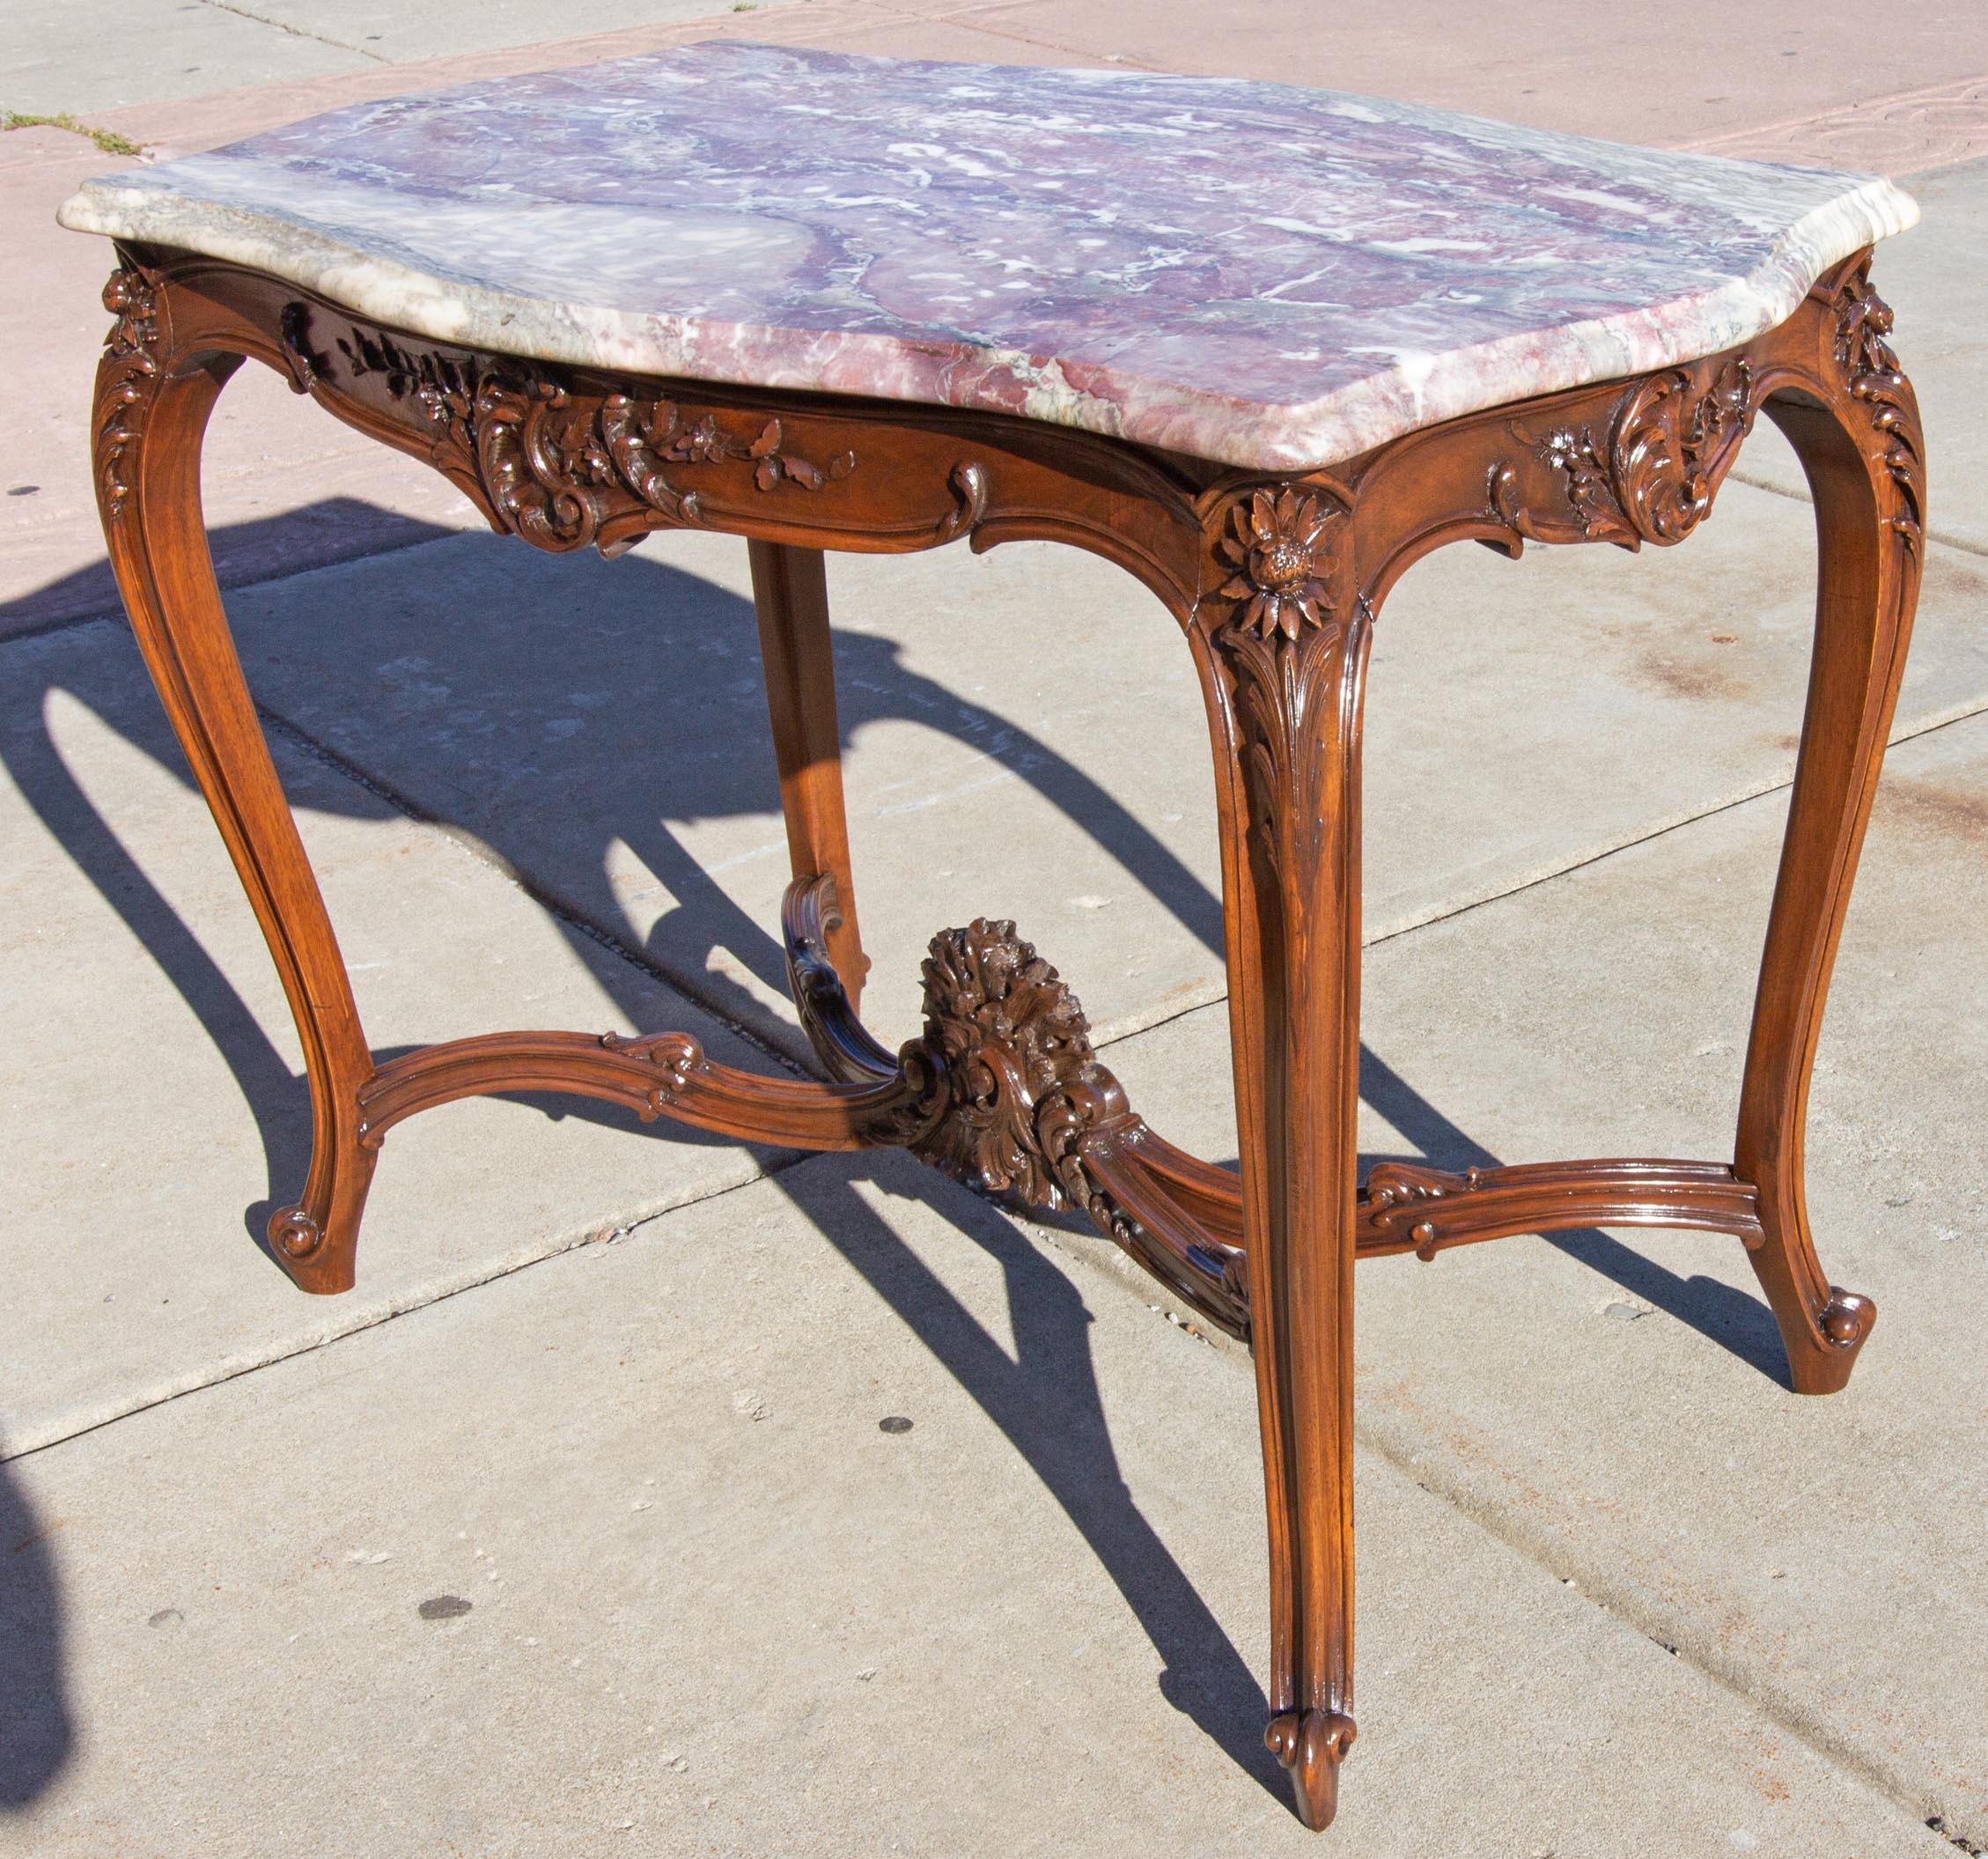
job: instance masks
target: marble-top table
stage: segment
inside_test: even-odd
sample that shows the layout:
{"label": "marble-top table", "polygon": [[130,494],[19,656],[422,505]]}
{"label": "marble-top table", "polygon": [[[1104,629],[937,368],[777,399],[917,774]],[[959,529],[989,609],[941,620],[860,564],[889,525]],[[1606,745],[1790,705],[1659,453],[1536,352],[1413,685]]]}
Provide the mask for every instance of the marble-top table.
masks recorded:
{"label": "marble-top table", "polygon": [[[1911,201],[1881,179],[1611,145],[1373,99],[1231,80],[918,63],[717,42],[668,54],[368,104],[81,188],[61,218],[119,242],[96,409],[96,477],[111,555],[139,641],[258,913],[297,1015],[313,1087],[316,1146],[303,1193],[270,1222],[272,1253],[306,1290],[349,1288],[366,1184],[391,1125],[453,1096],[525,1088],[578,1090],[740,1138],[821,1148],[903,1145],[958,1178],[1033,1206],[1081,1209],[1204,1319],[1249,1340],[1257,1367],[1271,1547],[1270,1745],[1294,1775],[1300,1816],[1322,1827],[1351,1738],[1351,1282],[1355,1258],[1596,1223],[1702,1226],[1741,1238],[1781,1328],[1796,1390],[1841,1388],[1874,1314],[1822,1273],[1802,1205],[1802,1130],[1815,1035],[1900,675],[1916,592],[1925,492],[1918,415],[1869,277],[1869,247],[1914,220]],[[246,357],[276,368],[332,414],[444,471],[500,530],[545,549],[621,550],[658,527],[711,527],[747,538],[794,872],[783,923],[794,995],[825,1078],[760,1077],[712,1063],[688,1036],[503,1032],[376,1062],[245,687],[209,564],[196,492],[200,437],[221,386]],[[1822,546],[1815,668],[1731,1160],[1606,1159],[1473,1170],[1357,1166],[1359,734],[1367,645],[1388,589],[1413,560],[1447,542],[1676,543],[1701,522],[1759,413],[1783,427],[1809,472]],[[1075,996],[1009,924],[984,919],[933,940],[923,1036],[892,1052],[857,1017],[865,970],[843,813],[822,550],[989,546],[1019,536],[1060,539],[1120,562],[1174,613],[1205,692],[1217,768],[1241,1160],[1235,1171],[1189,1157],[1145,1125],[1092,1049]]]}

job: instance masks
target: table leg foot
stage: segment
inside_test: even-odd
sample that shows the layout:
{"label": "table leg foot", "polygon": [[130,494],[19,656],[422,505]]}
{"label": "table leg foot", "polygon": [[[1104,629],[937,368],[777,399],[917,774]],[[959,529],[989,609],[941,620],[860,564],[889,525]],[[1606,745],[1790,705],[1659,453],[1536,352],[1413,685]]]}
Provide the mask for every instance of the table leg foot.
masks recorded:
{"label": "table leg foot", "polygon": [[355,1143],[340,1147],[335,1136],[314,1151],[312,1172],[302,1201],[277,1207],[269,1218],[265,1232],[273,1256],[300,1289],[317,1295],[330,1295],[351,1289],[355,1284],[358,1231],[378,1150]]}
{"label": "table leg foot", "polygon": [[[1846,1385],[1861,1349],[1876,1322],[1876,1303],[1867,1296],[1830,1285],[1819,1301],[1798,1284],[1789,1250],[1770,1241],[1769,1247],[1754,1255],[1756,1270],[1773,1310],[1787,1356],[1791,1385],[1798,1394],[1822,1395],[1838,1392]],[[1803,1248],[1812,1258],[1814,1246],[1804,1238]]]}
{"label": "table leg foot", "polygon": [[1292,1774],[1297,1814],[1307,1828],[1319,1832],[1329,1826],[1336,1814],[1338,1767],[1357,1734],[1354,1719],[1342,1712],[1313,1710],[1284,1712],[1271,1720],[1265,1731],[1265,1744]]}

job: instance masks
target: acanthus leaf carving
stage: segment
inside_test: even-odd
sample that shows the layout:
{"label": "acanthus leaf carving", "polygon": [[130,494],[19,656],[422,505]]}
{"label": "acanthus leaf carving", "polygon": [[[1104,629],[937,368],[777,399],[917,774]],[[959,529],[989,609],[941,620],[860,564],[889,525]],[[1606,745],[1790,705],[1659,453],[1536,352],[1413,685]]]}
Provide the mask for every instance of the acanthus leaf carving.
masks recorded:
{"label": "acanthus leaf carving", "polygon": [[934,937],[924,965],[927,1049],[947,1092],[946,1113],[916,1147],[924,1159],[955,1178],[1013,1194],[1029,1205],[1055,1209],[1086,1201],[1077,1138],[1124,1106],[1115,1080],[1096,1064],[1081,1007],[1051,965],[1016,933],[1012,922],[983,919]]}
{"label": "acanthus leaf carving", "polygon": [[1253,837],[1272,870],[1308,866],[1315,859],[1333,773],[1322,745],[1337,732],[1322,726],[1322,706],[1339,703],[1347,650],[1355,635],[1363,636],[1372,616],[1365,595],[1344,594],[1350,570],[1344,544],[1353,509],[1350,495],[1303,482],[1244,491],[1225,511],[1211,514],[1216,584],[1212,599],[1204,601],[1202,625],[1229,675],[1229,709],[1237,736]]}
{"label": "acanthus leaf carving", "polygon": [[[783,904],[784,938],[793,993],[812,1045],[836,1079],[899,1086],[873,1139],[899,1142],[956,1180],[1035,1208],[1079,1211],[1215,1324],[1238,1337],[1248,1334],[1248,1297],[1240,1250],[1203,1233],[1154,1184],[1138,1157],[1146,1133],[1115,1077],[1096,1059],[1080,1005],[1054,969],[1005,922],[983,919],[934,937],[924,965],[925,1029],[893,1056],[860,1025],[827,948],[827,932],[839,911],[833,878],[818,874],[794,881]],[[1145,1197],[1136,1215],[1109,1184],[1131,1178],[1145,1184]]]}
{"label": "acanthus leaf carving", "polygon": [[1868,255],[1846,277],[1837,293],[1833,358],[1852,399],[1864,405],[1882,446],[1882,463],[1895,488],[1898,507],[1887,517],[1888,523],[1909,553],[1917,557],[1922,543],[1925,510],[1925,473],[1918,420],[1911,389],[1889,339],[1894,325],[1893,311],[1871,285]]}
{"label": "acanthus leaf carving", "polygon": [[[375,380],[388,400],[417,409],[430,434],[430,462],[477,491],[499,526],[542,549],[562,552],[595,544],[606,554],[621,553],[656,523],[693,525],[702,520],[697,489],[682,486],[678,470],[744,467],[743,480],[762,495],[786,484],[809,493],[851,476],[858,461],[847,449],[818,464],[789,446],[779,417],[763,417],[741,430],[739,415],[688,409],[673,397],[581,394],[549,365],[512,358],[455,354],[354,323],[335,344],[347,381]],[[282,336],[300,384],[312,392],[338,394],[332,359],[311,347],[308,305],[294,301],[283,310]]]}
{"label": "acanthus leaf carving", "polygon": [[1742,357],[1727,361],[1705,384],[1682,368],[1651,377],[1629,395],[1617,417],[1611,445],[1611,466],[1617,496],[1639,536],[1664,545],[1684,540],[1709,513],[1714,493],[1755,417],[1752,365]]}
{"label": "acanthus leaf carving", "polygon": [[1607,542],[1634,550],[1646,542],[1666,546],[1682,541],[1701,523],[1755,417],[1756,390],[1752,366],[1743,356],[1728,358],[1708,380],[1683,367],[1646,376],[1622,397],[1614,411],[1605,447],[1587,426],[1555,426],[1529,446],[1558,489],[1566,513],[1539,507],[1527,499],[1528,475],[1510,457],[1493,463],[1487,483],[1491,512],[1498,522],[1525,540]]}
{"label": "acanthus leaf carving", "polygon": [[1361,1210],[1368,1229],[1388,1233],[1396,1225],[1405,1223],[1417,1257],[1425,1261],[1432,1258],[1440,1242],[1436,1223],[1419,1216],[1422,1205],[1475,1191],[1486,1178],[1484,1170],[1472,1166],[1461,1175],[1403,1162],[1381,1162],[1372,1169],[1364,1188]]}
{"label": "acanthus leaf carving", "polygon": [[129,496],[125,459],[142,431],[159,381],[159,306],[154,281],[138,267],[127,262],[110,276],[101,294],[104,306],[116,319],[107,336],[99,375],[95,415],[98,431],[96,458],[99,498],[109,519],[121,518]]}

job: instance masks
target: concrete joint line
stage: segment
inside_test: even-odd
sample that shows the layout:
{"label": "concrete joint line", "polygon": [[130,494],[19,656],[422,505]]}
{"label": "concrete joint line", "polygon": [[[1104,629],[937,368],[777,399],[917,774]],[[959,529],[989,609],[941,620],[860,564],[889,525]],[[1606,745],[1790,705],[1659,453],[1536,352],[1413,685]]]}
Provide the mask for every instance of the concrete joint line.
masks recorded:
{"label": "concrete joint line", "polygon": [[[1363,939],[1363,948],[1372,948],[1549,883],[1632,849],[1772,794],[1792,789],[1792,780],[1764,784],[1698,813],[1663,823],[1642,834],[1500,890]],[[1156,1017],[1120,1024],[1103,1035],[1093,1036],[1093,1049],[1100,1051],[1152,1031],[1227,1000],[1226,989],[1217,989],[1204,999],[1191,1000]],[[1952,708],[1914,728],[1892,736],[1888,749],[1987,713],[1988,701]]]}
{"label": "concrete joint line", "polygon": [[[1763,477],[1757,477],[1734,468],[1728,474],[1730,480],[1776,495],[1788,500],[1808,505],[1813,501],[1805,491],[1793,489]],[[1975,555],[1988,556],[1988,544],[1931,527],[1925,533],[1927,542]]]}
{"label": "concrete joint line", "polygon": [[201,0],[208,7],[278,31],[288,35],[319,43],[363,57],[383,66],[395,62],[382,55],[318,33],[310,32],[281,20],[269,18],[229,0]]}
{"label": "concrete joint line", "polygon": [[[1793,789],[1790,778],[1763,784],[1697,813],[1659,825],[1650,830],[1496,893],[1392,929],[1363,942],[1363,947],[1373,948],[1519,895],[1672,834],[1766,797]],[[1888,750],[1988,712],[1988,700],[1960,704],[1935,715],[1916,727],[1895,734],[1888,741]]]}
{"label": "concrete joint line", "polygon": [[137,1394],[116,1411],[63,1432],[0,1450],[0,1464],[45,1452],[142,1413],[327,1348],[399,1318],[482,1288],[592,1245],[619,1243],[655,1222],[697,1205],[757,1185],[813,1158],[797,1153],[769,1163],[753,1178],[699,1192],[650,1214],[564,1236],[523,1257],[514,1256],[485,1269],[472,1268],[468,1274],[409,1291],[401,1301],[254,1361],[217,1363],[206,1373],[197,1370],[178,1383]]}
{"label": "concrete joint line", "polygon": [[[1370,1407],[1355,1420],[1358,1442],[1479,1528],[1599,1608],[1619,1619],[1791,1735],[1823,1760],[1854,1777],[1921,1823],[1932,1826],[1925,1784],[1875,1750],[1860,1747],[1797,1698],[1791,1697],[1724,1649],[1716,1632],[1634,1584],[1617,1581],[1608,1572],[1571,1567],[1564,1546],[1545,1526],[1534,1526],[1516,1509],[1480,1497],[1466,1478],[1447,1478],[1423,1455],[1424,1442],[1375,1418]],[[1971,1840],[1988,1836],[1988,1827],[1951,1828],[1943,1822],[1935,1830],[1966,1852],[1980,1851]]]}

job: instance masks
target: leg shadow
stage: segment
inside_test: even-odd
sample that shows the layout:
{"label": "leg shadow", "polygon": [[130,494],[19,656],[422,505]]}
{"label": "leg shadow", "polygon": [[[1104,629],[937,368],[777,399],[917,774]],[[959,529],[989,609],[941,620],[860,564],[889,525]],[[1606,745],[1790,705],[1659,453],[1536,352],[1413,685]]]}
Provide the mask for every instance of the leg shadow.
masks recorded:
{"label": "leg shadow", "polygon": [[[504,668],[480,642],[506,632],[444,597],[423,621],[417,584],[394,603],[394,645],[455,668],[435,699],[441,711],[499,719],[480,752],[485,771],[521,769],[553,788],[608,767],[644,769],[644,782],[621,784],[633,805],[604,832],[592,887],[576,897],[572,874],[544,868],[545,834],[521,834],[519,808],[499,778],[457,812],[535,895],[560,901],[568,937],[596,936],[709,1008],[737,1019],[749,1004],[739,985],[711,969],[710,956],[724,948],[755,979],[779,988],[785,970],[778,938],[747,917],[687,852],[645,795],[662,788],[679,820],[769,810],[777,804],[770,747],[740,755],[730,745],[750,713],[752,744],[765,743],[750,603],[673,567],[642,558],[592,567],[612,609],[593,626],[565,634],[561,653]],[[260,1248],[263,1217],[302,1180],[309,1153],[307,1090],[270,1045],[235,992],[148,882],[69,774],[45,734],[17,727],[0,737],[8,765],[31,802],[210,1029],[263,1127],[270,1191],[247,1221]],[[948,734],[1013,772],[1075,819],[1211,951],[1221,948],[1219,900],[1135,814],[1037,735],[907,668],[892,641],[843,631],[836,636],[843,741],[873,723],[907,719]],[[1707,1278],[1679,1279],[1603,1233],[1554,1235],[1549,1242],[1778,1378],[1786,1376],[1777,1334],[1763,1305]],[[703,733],[687,741],[670,736],[642,705],[613,706],[609,731],[582,760],[564,761],[541,740],[549,695],[567,684],[615,691],[671,690],[676,712],[706,718]],[[1463,1167],[1494,1158],[1367,1051],[1361,1079],[1366,1098],[1438,1166]],[[677,900],[646,936],[633,932],[625,905],[606,881],[610,842],[630,848]],[[342,749],[343,719],[332,715],[334,749],[367,769],[387,748],[362,730]],[[102,595],[94,569],[44,592],[55,609]],[[216,538],[221,556],[253,558],[269,539],[254,524]],[[166,767],[180,766],[162,722],[133,734]],[[246,625],[245,649],[284,623],[280,607]],[[516,600],[536,613],[543,605],[535,575],[521,573]],[[386,804],[354,782],[351,807],[385,818]],[[301,624],[283,632],[286,654],[315,649]],[[621,1120],[621,1113],[581,1102],[565,1114]],[[364,516],[337,499],[339,522],[351,527]],[[421,715],[394,717],[394,729],[419,729]],[[445,579],[449,564],[438,559],[430,579]],[[444,534],[416,525],[413,542]],[[631,970],[624,1012],[639,991]]]}
{"label": "leg shadow", "polygon": [[[1241,1768],[1282,1801],[1286,1778],[1262,1740],[1269,1702],[1248,1664],[1142,1511],[1124,1482],[1108,1427],[1089,1344],[1091,1317],[1076,1286],[1005,1217],[907,1158],[851,1157],[775,1177],[777,1184],[996,1425],[1062,1509],[1123,1597],[1162,1661],[1160,1692]],[[874,1181],[894,1197],[929,1206],[1001,1266],[1015,1342],[1012,1359],[851,1187],[857,1179]]]}
{"label": "leg shadow", "polygon": [[[1762,1301],[1702,1273],[1682,1277],[1597,1228],[1577,1228],[1542,1235],[1547,1244],[1706,1337],[1785,1388],[1791,1386],[1785,1349],[1771,1314]],[[1364,1044],[1359,1061],[1363,1100],[1417,1147],[1417,1154],[1362,1157],[1363,1168],[1381,1161],[1422,1162],[1453,1172],[1498,1165],[1498,1159],[1441,1113]]]}
{"label": "leg shadow", "polygon": [[[63,684],[18,675],[6,682],[0,702],[0,738],[7,772],[34,814],[180,995],[222,1054],[257,1123],[266,1162],[266,1197],[246,1210],[244,1221],[254,1244],[275,1265],[264,1229],[269,1214],[304,1177],[311,1154],[312,1118],[307,1081],[290,1069],[235,988],[146,874],[73,775],[48,727],[47,707]],[[186,770],[162,713],[153,722],[126,728],[128,741],[186,781]],[[105,726],[114,727],[102,692],[69,690],[77,705],[90,707]],[[96,629],[112,655],[136,655],[127,637]]]}
{"label": "leg shadow", "polygon": [[49,1787],[65,1767],[74,1748],[75,1732],[64,1682],[65,1609],[49,1542],[54,1525],[37,1517],[4,1464],[0,1464],[0,1812],[24,1809]]}

